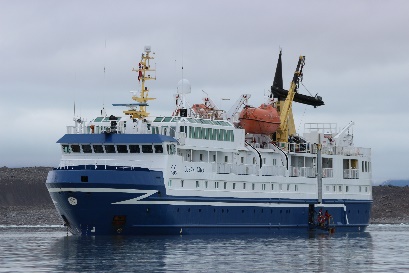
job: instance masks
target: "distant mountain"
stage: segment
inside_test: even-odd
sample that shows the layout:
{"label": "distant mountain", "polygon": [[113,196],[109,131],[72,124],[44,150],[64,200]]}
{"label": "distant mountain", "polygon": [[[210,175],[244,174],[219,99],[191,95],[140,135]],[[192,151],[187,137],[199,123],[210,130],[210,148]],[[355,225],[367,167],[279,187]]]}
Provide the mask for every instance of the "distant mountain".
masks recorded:
{"label": "distant mountain", "polygon": [[383,182],[379,185],[384,186],[398,186],[400,187],[409,186],[409,180],[388,180]]}

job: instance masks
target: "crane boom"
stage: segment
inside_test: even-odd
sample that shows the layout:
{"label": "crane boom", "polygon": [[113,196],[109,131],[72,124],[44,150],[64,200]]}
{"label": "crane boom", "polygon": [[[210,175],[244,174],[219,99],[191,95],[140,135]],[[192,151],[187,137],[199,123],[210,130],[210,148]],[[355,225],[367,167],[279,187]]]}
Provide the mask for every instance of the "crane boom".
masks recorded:
{"label": "crane boom", "polygon": [[300,56],[288,93],[284,103],[280,111],[280,126],[277,132],[277,142],[288,142],[289,133],[288,130],[288,120],[291,112],[292,104],[294,97],[297,92],[298,86],[300,81],[302,81],[303,72],[302,71],[305,64],[305,56]]}
{"label": "crane boom", "polygon": [[248,101],[248,99],[252,96],[249,94],[242,94],[237,100],[235,103],[225,115],[225,118],[228,120],[233,122],[235,116],[239,111],[242,105],[246,105]]}

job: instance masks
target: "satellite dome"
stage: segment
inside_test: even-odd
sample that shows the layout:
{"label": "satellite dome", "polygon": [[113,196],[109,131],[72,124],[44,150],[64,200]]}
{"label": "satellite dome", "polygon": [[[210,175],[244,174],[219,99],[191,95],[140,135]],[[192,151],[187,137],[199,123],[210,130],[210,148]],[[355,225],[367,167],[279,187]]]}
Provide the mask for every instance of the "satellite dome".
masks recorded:
{"label": "satellite dome", "polygon": [[190,82],[186,79],[183,79],[179,81],[177,85],[177,93],[180,94],[186,94],[191,93],[191,86]]}

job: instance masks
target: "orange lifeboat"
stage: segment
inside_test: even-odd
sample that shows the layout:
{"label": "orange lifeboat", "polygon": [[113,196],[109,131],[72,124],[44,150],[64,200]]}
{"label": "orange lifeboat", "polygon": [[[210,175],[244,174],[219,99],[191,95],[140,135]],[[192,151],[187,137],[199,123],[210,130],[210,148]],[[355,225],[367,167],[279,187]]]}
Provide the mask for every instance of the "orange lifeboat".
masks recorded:
{"label": "orange lifeboat", "polygon": [[280,125],[280,118],[276,109],[271,105],[267,104],[263,104],[257,108],[246,106],[240,114],[239,119],[240,123],[238,124],[243,128],[244,128],[246,133],[257,134],[271,134],[277,131]]}

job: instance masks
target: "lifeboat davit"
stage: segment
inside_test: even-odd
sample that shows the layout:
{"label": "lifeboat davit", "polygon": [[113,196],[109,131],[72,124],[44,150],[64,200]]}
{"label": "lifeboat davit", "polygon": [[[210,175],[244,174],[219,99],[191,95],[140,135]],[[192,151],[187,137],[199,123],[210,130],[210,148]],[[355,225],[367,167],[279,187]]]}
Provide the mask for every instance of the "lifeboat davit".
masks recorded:
{"label": "lifeboat davit", "polygon": [[257,134],[271,134],[277,131],[280,125],[280,118],[276,109],[272,105],[268,104],[262,104],[260,107],[256,108],[248,106],[245,107],[240,114],[239,119],[239,125],[244,128],[246,133]]}

